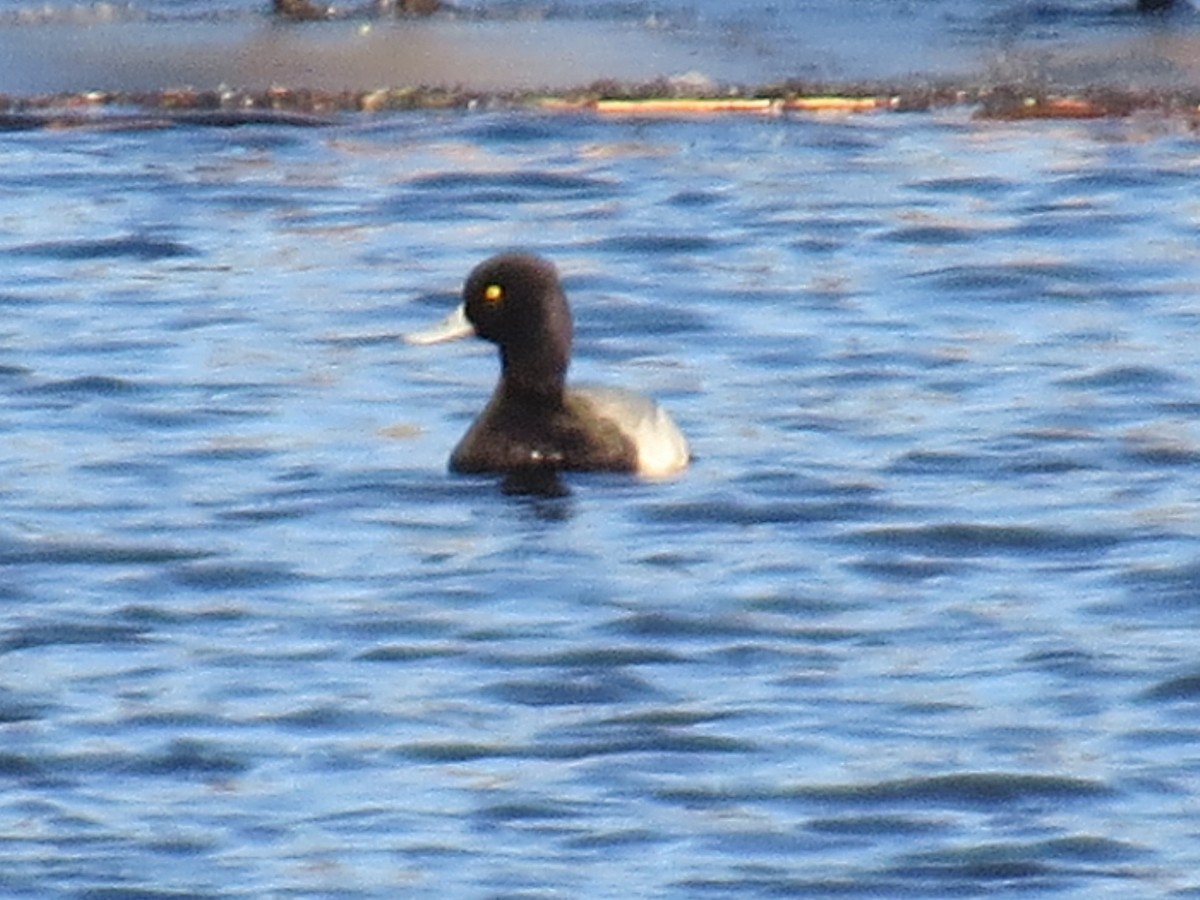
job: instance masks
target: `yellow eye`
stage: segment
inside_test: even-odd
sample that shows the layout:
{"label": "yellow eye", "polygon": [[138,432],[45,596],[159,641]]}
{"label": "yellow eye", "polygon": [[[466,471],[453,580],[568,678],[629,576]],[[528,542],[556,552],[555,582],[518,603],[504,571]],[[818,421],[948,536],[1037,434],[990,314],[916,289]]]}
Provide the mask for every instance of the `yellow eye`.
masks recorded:
{"label": "yellow eye", "polygon": [[502,286],[495,283],[487,285],[483,292],[484,301],[490,304],[496,304],[503,300],[504,294],[504,290]]}

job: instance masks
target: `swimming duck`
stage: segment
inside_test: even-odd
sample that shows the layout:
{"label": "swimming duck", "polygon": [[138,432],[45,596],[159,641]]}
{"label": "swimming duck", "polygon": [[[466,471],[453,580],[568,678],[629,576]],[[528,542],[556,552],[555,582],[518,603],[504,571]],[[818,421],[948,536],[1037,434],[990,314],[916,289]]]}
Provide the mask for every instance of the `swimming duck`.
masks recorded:
{"label": "swimming duck", "polygon": [[572,319],[556,267],[547,260],[528,254],[510,253],[489,258],[470,272],[462,291],[462,304],[440,326],[405,337],[412,344],[433,344],[475,334],[499,345],[502,375],[490,401],[455,448],[450,459],[450,470],[461,473],[551,471],[588,471],[631,472],[649,476],[667,475],[686,468],[691,457],[687,441],[667,413],[647,397],[621,389],[565,384],[573,332]]}

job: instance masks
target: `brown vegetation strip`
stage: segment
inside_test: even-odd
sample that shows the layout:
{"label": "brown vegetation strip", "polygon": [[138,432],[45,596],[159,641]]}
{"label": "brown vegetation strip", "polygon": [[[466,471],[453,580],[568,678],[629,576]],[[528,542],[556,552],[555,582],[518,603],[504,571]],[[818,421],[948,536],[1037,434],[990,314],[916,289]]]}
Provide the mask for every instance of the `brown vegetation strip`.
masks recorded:
{"label": "brown vegetation strip", "polygon": [[278,87],[258,92],[174,90],[138,94],[98,92],[15,98],[0,96],[0,131],[65,128],[152,129],[180,125],[218,127],[261,125],[320,126],[334,123],[343,113],[451,109],[532,109],[620,116],[800,115],[923,111],[955,107],[973,108],[977,119],[1003,120],[1115,118],[1141,111],[1183,118],[1200,128],[1200,92],[1088,90],[1065,94],[1004,86],[959,88],[946,87],[888,90],[874,85],[843,87],[791,84],[766,86],[755,90],[733,89],[720,96],[685,96],[665,82],[632,85],[604,82],[549,97],[525,92],[487,93],[440,88],[403,88],[333,92]]}

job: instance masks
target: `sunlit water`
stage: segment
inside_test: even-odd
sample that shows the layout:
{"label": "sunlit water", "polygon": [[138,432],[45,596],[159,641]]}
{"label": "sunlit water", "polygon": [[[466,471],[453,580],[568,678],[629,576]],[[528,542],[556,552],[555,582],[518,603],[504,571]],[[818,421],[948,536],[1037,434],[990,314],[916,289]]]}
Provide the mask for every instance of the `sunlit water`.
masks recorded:
{"label": "sunlit water", "polygon": [[[0,784],[0,894],[58,898],[1199,896],[1200,502],[1200,323],[1196,138],[1166,123],[995,125],[955,114],[818,120],[627,121],[520,113],[413,114],[331,127],[5,135],[0,180]],[[497,376],[490,346],[407,347],[397,337],[443,316],[473,263],[512,245],[539,250],[561,266],[577,317],[576,377],[636,387],[660,398],[690,435],[697,461],[673,482],[570,476],[565,496],[510,495],[495,479],[449,476],[445,461]]]}

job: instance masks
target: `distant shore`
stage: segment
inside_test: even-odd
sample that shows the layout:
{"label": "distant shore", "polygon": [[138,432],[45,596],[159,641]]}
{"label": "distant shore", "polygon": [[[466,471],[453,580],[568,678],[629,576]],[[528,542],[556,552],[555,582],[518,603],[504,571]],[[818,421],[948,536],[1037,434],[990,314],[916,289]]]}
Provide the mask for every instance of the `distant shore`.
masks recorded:
{"label": "distant shore", "polygon": [[[54,111],[61,125],[99,109],[125,108],[213,124],[283,116],[319,117],[359,111],[512,106],[614,112],[604,101],[699,100],[691,112],[811,112],[792,100],[823,96],[847,98],[842,110],[914,110],[961,104],[993,118],[1122,116],[1141,110],[1200,118],[1200,36],[1194,28],[1131,27],[1087,43],[1087,37],[1053,46],[1010,44],[997,51],[948,44],[925,56],[903,47],[876,54],[879,35],[834,33],[810,38],[827,59],[811,66],[803,46],[787,57],[757,52],[718,34],[631,22],[562,19],[483,20],[444,14],[282,23],[267,12],[261,18],[230,21],[125,21],[94,25],[48,24],[0,26],[0,110],[8,110],[7,128],[36,127],[43,112]],[[661,105],[625,108],[624,114],[670,111]],[[740,105],[719,102],[737,98],[763,102]]]}

